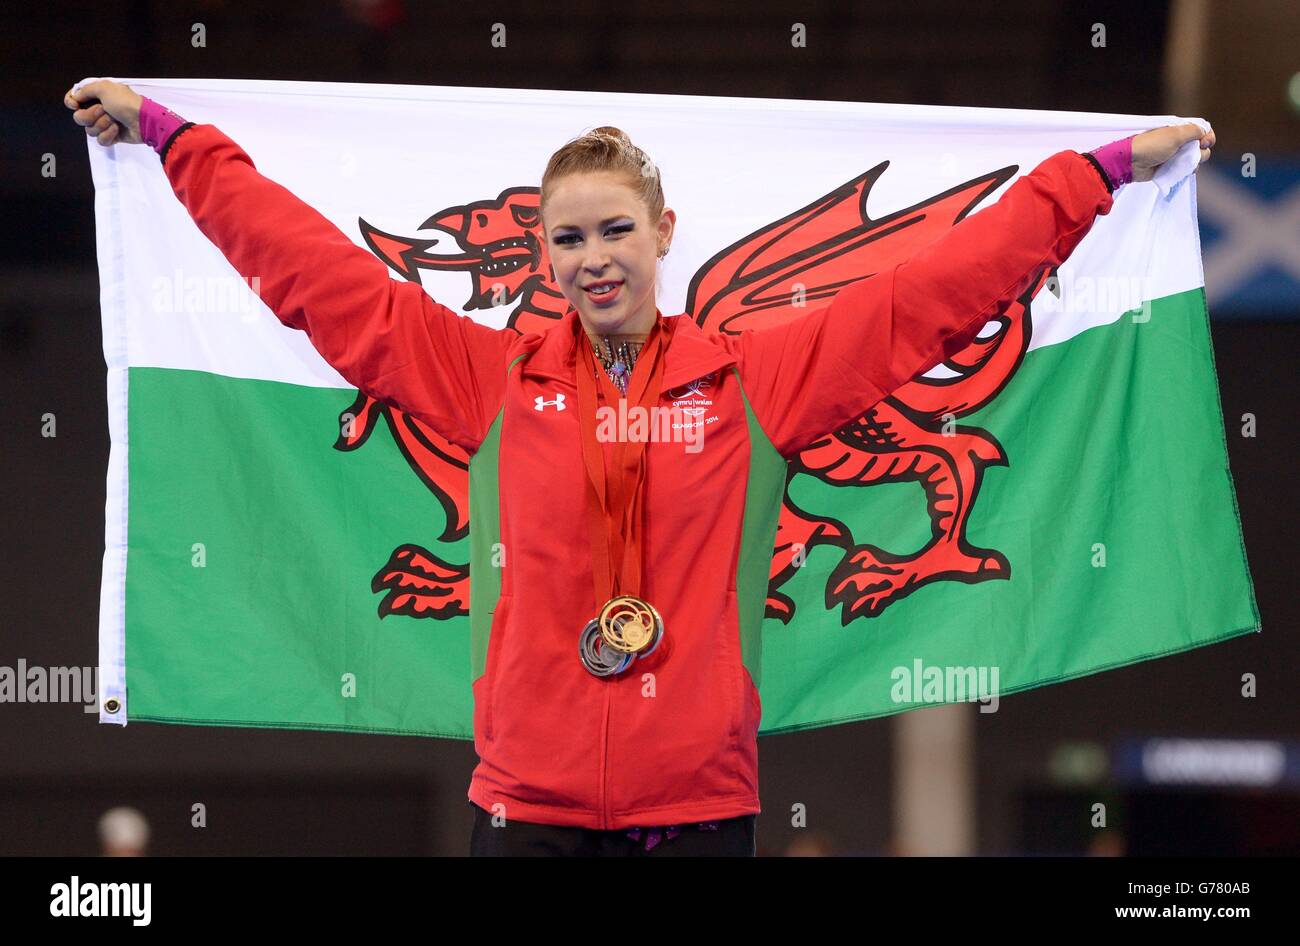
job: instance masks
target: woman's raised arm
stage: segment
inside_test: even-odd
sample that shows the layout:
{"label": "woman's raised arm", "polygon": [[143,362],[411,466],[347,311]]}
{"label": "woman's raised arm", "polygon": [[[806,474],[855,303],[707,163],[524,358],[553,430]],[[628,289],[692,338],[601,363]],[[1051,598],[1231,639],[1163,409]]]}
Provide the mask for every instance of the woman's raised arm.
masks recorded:
{"label": "woman's raised arm", "polygon": [[[304,331],[325,360],[355,387],[424,421],[447,438],[473,453],[481,442],[503,401],[508,352],[518,336],[514,331],[492,329],[437,304],[418,283],[392,279],[384,263],[354,242],[321,214],[280,185],[259,174],[248,154],[215,126],[159,118],[160,109],[152,114],[153,125],[173,129],[167,140],[156,142],[169,183],[199,228],[244,278],[258,277],[253,284],[261,298],[283,324]],[[140,117],[145,100],[126,85],[98,79],[65,96],[65,104],[74,110],[74,119],[105,145],[143,142]]]}
{"label": "woman's raised arm", "polygon": [[[1098,217],[1113,207],[1113,184],[1096,158],[1067,150],[1049,157],[1015,181],[995,204],[972,214],[904,262],[841,289],[829,304],[787,323],[743,332],[727,342],[738,354],[740,377],[760,422],[782,456],[791,456],[819,437],[846,424],[903,385],[968,346],[990,318],[1009,307],[1043,269],[1064,263]],[[1158,129],[1135,137],[1130,144],[1134,179],[1150,180],[1153,169],[1202,132],[1194,125]],[[1212,131],[1202,139],[1202,161],[1213,143]]]}

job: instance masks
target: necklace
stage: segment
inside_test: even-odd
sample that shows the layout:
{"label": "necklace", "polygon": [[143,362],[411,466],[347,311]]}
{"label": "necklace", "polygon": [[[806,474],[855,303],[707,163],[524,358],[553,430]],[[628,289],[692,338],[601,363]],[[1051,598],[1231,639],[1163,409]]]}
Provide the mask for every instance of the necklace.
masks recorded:
{"label": "necklace", "polygon": [[610,336],[601,336],[599,344],[593,344],[593,348],[611,381],[622,394],[626,394],[628,383],[638,355],[643,345],[642,340],[612,340]]}

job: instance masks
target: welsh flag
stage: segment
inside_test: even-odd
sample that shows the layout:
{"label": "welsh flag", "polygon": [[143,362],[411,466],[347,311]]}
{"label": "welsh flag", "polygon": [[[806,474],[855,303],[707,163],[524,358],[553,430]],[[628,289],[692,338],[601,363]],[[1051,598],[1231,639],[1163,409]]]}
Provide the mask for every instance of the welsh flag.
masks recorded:
{"label": "welsh flag", "polygon": [[[1188,649],[1261,629],[1227,459],[1196,227],[1196,176],[1124,187],[1066,264],[1043,277],[965,349],[793,460],[772,558],[763,636],[762,733],[791,731],[881,716],[954,697],[933,674],[992,667],[1000,696]],[[147,146],[102,147],[87,137],[96,191],[96,230],[111,433],[100,627],[101,720],[326,729],[471,738],[467,455],[432,428],[351,388],[298,332],[283,326],[192,222]],[[1084,150],[1180,118],[715,97],[256,81],[122,79],[195,123],[214,123],[249,152],[261,173],[285,186],[390,267],[392,279],[417,281],[439,302],[494,327],[536,331],[564,310],[540,236],[536,188],[547,157],[569,137],[606,123],[624,128],[658,162],[678,225],[659,303],[664,314],[687,313],[708,331],[739,332],[792,316],[796,283],[812,296],[895,264],[997,199],[1011,181],[1061,149]],[[303,280],[325,260],[301,259]]]}

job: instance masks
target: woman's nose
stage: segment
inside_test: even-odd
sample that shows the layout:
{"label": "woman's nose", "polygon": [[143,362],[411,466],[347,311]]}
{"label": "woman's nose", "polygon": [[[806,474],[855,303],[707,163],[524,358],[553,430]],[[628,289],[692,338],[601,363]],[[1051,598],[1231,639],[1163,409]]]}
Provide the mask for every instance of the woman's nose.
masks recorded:
{"label": "woman's nose", "polygon": [[593,252],[588,254],[584,262],[584,267],[589,273],[598,274],[604,270],[609,264],[609,254],[605,252]]}

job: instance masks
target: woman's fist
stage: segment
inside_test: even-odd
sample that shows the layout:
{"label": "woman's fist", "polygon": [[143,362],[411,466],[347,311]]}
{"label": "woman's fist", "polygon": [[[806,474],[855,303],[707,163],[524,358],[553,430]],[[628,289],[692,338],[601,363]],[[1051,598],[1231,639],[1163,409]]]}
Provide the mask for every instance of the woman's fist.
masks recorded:
{"label": "woman's fist", "polygon": [[1132,141],[1132,158],[1133,180],[1137,182],[1151,181],[1160,165],[1174,156],[1185,143],[1200,139],[1200,163],[1204,163],[1210,157],[1211,149],[1215,143],[1215,136],[1212,128],[1207,132],[1194,122],[1181,125],[1167,126],[1147,131],[1135,136]]}
{"label": "woman's fist", "polygon": [[141,96],[128,86],[110,80],[103,79],[90,82],[75,91],[70,89],[65,95],[64,104],[74,110],[73,117],[77,124],[85,127],[88,135],[95,136],[101,145],[110,146],[118,142],[134,144],[143,143],[139,126]]}

